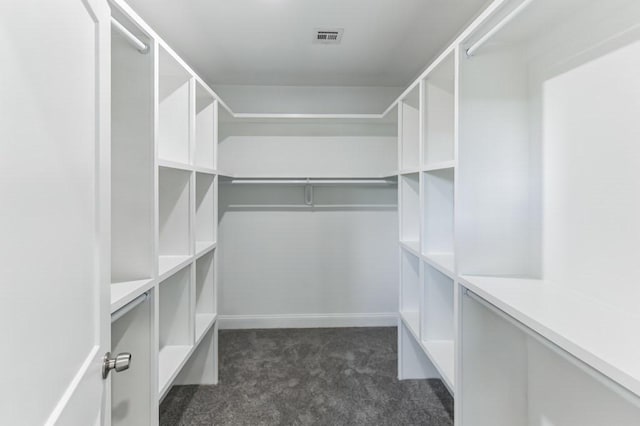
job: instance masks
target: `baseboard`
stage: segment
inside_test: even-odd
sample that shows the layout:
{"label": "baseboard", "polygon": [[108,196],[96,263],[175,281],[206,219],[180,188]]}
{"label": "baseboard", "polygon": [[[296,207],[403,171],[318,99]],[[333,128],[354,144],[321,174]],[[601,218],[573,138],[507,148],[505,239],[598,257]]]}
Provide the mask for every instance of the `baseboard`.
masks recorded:
{"label": "baseboard", "polygon": [[397,326],[398,315],[392,312],[390,313],[371,313],[349,314],[296,314],[274,315],[222,315],[218,316],[219,329],[253,329],[276,328],[310,328],[353,327],[378,327]]}

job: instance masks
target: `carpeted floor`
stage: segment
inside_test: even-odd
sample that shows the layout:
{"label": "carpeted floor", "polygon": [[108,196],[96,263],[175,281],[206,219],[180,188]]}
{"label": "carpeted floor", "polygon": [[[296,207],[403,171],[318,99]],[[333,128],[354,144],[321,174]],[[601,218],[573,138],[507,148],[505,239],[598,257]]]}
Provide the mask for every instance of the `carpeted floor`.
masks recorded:
{"label": "carpeted floor", "polygon": [[453,424],[453,399],[439,380],[397,381],[397,336],[395,328],[341,328],[337,329],[298,329],[219,331],[220,383],[216,386],[177,386],[172,389],[160,407],[160,425],[231,425],[235,426],[282,425],[418,425],[441,426]]}

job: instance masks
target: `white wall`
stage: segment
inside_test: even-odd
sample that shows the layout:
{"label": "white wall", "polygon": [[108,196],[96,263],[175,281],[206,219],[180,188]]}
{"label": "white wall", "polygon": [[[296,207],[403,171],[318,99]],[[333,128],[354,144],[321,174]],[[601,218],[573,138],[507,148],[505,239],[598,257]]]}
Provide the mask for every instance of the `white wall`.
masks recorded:
{"label": "white wall", "polygon": [[[314,201],[319,207],[312,209],[304,205],[304,187],[279,185],[240,185],[220,184],[219,268],[221,328],[240,328],[381,325],[396,325],[398,268],[396,186],[376,187],[314,187]],[[370,207],[357,209],[355,203]]]}
{"label": "white wall", "polygon": [[360,113],[381,113],[400,95],[405,87],[377,87],[281,86],[219,85],[212,87],[216,92],[234,112],[251,113],[343,113],[347,114]]}

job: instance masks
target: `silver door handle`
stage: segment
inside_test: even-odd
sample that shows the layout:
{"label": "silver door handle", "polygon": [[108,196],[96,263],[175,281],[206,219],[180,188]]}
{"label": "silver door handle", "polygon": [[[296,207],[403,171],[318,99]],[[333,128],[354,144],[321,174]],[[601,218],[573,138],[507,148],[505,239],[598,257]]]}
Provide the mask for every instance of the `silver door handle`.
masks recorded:
{"label": "silver door handle", "polygon": [[116,372],[120,372],[128,369],[130,366],[132,355],[129,353],[125,352],[118,354],[115,358],[111,358],[111,353],[107,352],[104,357],[102,371],[102,375],[103,379],[107,378],[111,370],[115,370]]}

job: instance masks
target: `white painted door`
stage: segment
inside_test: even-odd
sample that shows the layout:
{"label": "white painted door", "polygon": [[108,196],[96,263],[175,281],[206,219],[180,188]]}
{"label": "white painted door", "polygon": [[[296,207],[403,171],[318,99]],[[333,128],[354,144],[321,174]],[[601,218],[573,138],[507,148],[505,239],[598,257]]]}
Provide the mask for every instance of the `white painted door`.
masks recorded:
{"label": "white painted door", "polygon": [[109,424],[109,388],[101,373],[102,358],[109,346],[109,264],[108,251],[109,103],[109,11],[105,0],[0,0],[0,385],[0,424],[13,426],[50,424],[83,426]]}

